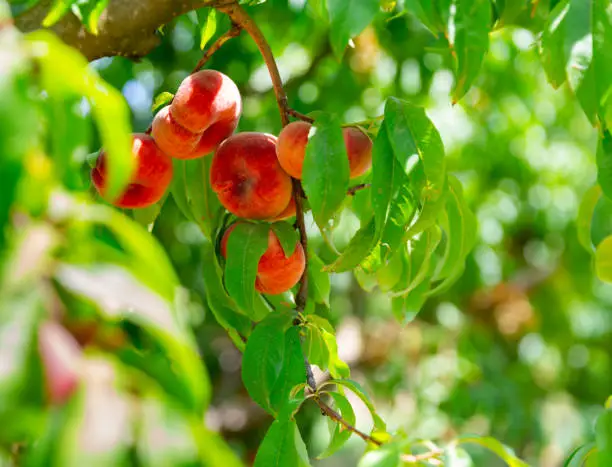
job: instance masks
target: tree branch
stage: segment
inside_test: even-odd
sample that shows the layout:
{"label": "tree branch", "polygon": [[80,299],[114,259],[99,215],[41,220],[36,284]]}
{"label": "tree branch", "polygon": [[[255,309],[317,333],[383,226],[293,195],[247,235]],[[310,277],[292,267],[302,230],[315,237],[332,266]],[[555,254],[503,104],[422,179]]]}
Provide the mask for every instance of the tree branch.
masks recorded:
{"label": "tree branch", "polygon": [[[118,55],[133,58],[145,56],[159,44],[158,28],[184,13],[206,6],[215,7],[227,4],[229,0],[142,0],[138,1],[128,0],[110,0],[107,7],[100,17],[98,24],[98,34],[94,35],[87,31],[79,19],[70,11],[49,29],[56,33],[63,41],[79,50],[90,61],[101,57]],[[39,29],[51,6],[53,0],[41,0],[39,3],[16,18],[15,23],[18,28],[25,32]]]}

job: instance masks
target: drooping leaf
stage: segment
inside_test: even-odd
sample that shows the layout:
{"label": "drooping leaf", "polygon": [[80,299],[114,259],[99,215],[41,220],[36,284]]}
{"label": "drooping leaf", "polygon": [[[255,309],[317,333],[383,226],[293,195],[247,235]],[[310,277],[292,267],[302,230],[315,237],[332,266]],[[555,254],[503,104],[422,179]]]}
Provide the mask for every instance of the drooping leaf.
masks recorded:
{"label": "drooping leaf", "polygon": [[278,420],[273,422],[260,446],[255,459],[254,467],[285,467],[289,466],[302,467],[310,467],[305,445],[294,420]]}
{"label": "drooping leaf", "polygon": [[329,306],[329,302],[331,287],[329,274],[324,271],[324,264],[318,256],[309,252],[309,258],[307,271],[309,288],[308,287],[309,297],[316,303],[320,303]]}
{"label": "drooping leaf", "polygon": [[[348,440],[353,432],[336,423],[331,437],[330,444],[324,452],[317,457],[322,459],[330,456],[337,452]],[[352,426],[355,426],[356,417],[351,405],[347,398],[341,394],[332,392],[330,394],[334,401],[336,411],[338,411],[346,422]]]}
{"label": "drooping leaf", "polygon": [[296,327],[292,326],[285,332],[285,345],[282,366],[276,382],[273,387],[270,396],[270,401],[273,408],[277,414],[285,413],[295,408],[299,405],[301,400],[289,397],[294,387],[306,381],[306,370],[298,331]]}
{"label": "drooping leaf", "polygon": [[351,270],[355,268],[365,259],[375,246],[377,241],[376,234],[376,221],[373,216],[372,219],[359,229],[340,256],[331,264],[326,266],[323,270],[334,272],[342,272]]}
{"label": "drooping leaf", "polygon": [[455,14],[451,17],[455,34],[452,40],[453,50],[457,61],[456,84],[452,94],[453,102],[458,102],[468,91],[477,77],[489,46],[489,34],[491,26],[491,2],[487,0],[460,0],[455,3],[456,9]]}
{"label": "drooping leaf", "polygon": [[359,34],[373,19],[380,7],[378,0],[327,0],[327,8],[330,20],[330,39],[334,55],[340,60],[348,43],[351,38]]}
{"label": "drooping leaf", "polygon": [[554,88],[560,87],[567,80],[566,70],[565,51],[565,33],[566,23],[565,18],[569,10],[569,4],[568,0],[561,0],[550,13],[547,19],[542,35],[540,50],[540,54],[543,66],[549,81]]}
{"label": "drooping leaf", "polygon": [[299,236],[297,232],[289,223],[285,222],[276,222],[271,224],[271,228],[276,235],[280,243],[284,253],[286,257],[291,256],[294,252],[298,242],[299,242]]}
{"label": "drooping leaf", "polygon": [[387,221],[393,200],[394,188],[399,180],[397,175],[402,169],[399,163],[395,158],[386,123],[383,121],[373,145],[372,166],[372,180],[371,197],[374,214],[376,232],[379,236]]}
{"label": "drooping leaf", "polygon": [[218,263],[211,241],[205,240],[202,246],[203,262],[202,272],[206,293],[207,302],[215,317],[221,326],[229,332],[233,331],[247,337],[251,330],[251,322],[245,315],[241,313],[234,301],[229,297],[223,285],[222,272],[221,268]]}
{"label": "drooping leaf", "polygon": [[339,208],[346,196],[349,179],[349,168],[347,155],[339,119],[329,114],[321,114],[317,118],[311,130],[306,148],[306,152],[303,167],[302,183],[310,205],[315,220],[322,229]]}
{"label": "drooping leaf", "polygon": [[594,246],[591,237],[591,225],[595,208],[602,195],[602,191],[600,185],[596,185],[587,190],[580,205],[576,222],[577,224],[577,234],[579,242],[585,249],[591,253],[594,253]]}
{"label": "drooping leaf", "polygon": [[266,250],[268,243],[268,226],[262,224],[238,223],[227,241],[227,256],[225,268],[225,285],[230,295],[243,312],[254,319],[257,315],[255,302],[256,298],[255,284],[259,260]]}
{"label": "drooping leaf", "polygon": [[477,444],[489,450],[495,454],[501,459],[507,463],[509,467],[528,467],[528,464],[516,457],[512,450],[494,438],[490,437],[466,436],[457,439],[457,444],[461,445],[464,444]]}
{"label": "drooping leaf", "polygon": [[[339,358],[336,336],[326,328],[321,327],[320,330],[322,336],[327,346],[329,354],[329,360],[328,369],[332,377],[337,378],[348,378],[350,375],[350,370],[347,364]],[[312,320],[313,317],[309,318]]]}
{"label": "drooping leaf", "polygon": [[285,333],[291,322],[291,316],[287,314],[276,314],[271,314],[264,320],[258,324],[248,340],[242,361],[242,376],[243,382],[251,398],[263,408],[273,415],[277,413],[272,405],[272,392],[282,369],[285,350]]}
{"label": "drooping leaf", "polygon": [[323,370],[328,369],[330,357],[328,348],[321,331],[318,327],[309,323],[305,327],[305,338],[303,344],[304,354],[308,359],[311,364],[316,365]]}

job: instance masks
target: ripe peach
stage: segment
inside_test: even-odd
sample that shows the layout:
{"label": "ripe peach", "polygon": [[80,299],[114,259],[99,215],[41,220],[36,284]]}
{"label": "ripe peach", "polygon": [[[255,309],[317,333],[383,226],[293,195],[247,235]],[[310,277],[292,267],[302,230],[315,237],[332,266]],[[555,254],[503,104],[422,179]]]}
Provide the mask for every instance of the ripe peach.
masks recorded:
{"label": "ripe peach", "polygon": [[[298,242],[292,255],[287,257],[284,252],[278,238],[271,228],[268,234],[268,245],[267,249],[259,261],[258,265],[255,288],[259,292],[272,295],[282,293],[290,289],[297,284],[305,270],[305,255],[302,245]],[[221,254],[225,259],[227,256],[227,243],[230,235],[237,223],[231,226],[227,229],[222,238],[221,245]]]}
{"label": "ripe peach", "polygon": [[271,219],[280,214],[289,204],[292,192],[292,184],[291,179],[282,169],[276,156],[276,137],[268,134],[252,132],[242,132],[234,135],[225,140],[217,149],[213,157],[210,173],[211,184],[221,203],[227,210],[239,217],[254,219]]}
{"label": "ripe peach", "polygon": [[[142,208],[153,204],[160,200],[171,182],[173,169],[171,159],[161,151],[152,138],[145,134],[133,134],[132,155],[136,160],[136,169],[129,184],[120,197],[113,202],[115,206],[123,208]],[[94,186],[103,197],[106,190],[106,154],[102,151],[97,161],[96,166],[92,169],[91,176]]]}
{"label": "ripe peach", "polygon": [[214,70],[202,70],[186,77],[179,87],[171,105],[171,113],[176,122],[193,133],[200,133],[209,128],[215,123],[222,121],[237,121],[241,112],[241,97],[238,89],[234,82],[224,74]]}
{"label": "ripe peach", "polygon": [[185,159],[189,156],[193,154],[201,139],[202,135],[199,133],[193,133],[179,125],[173,118],[170,112],[170,106],[166,106],[157,113],[154,118],[152,124],[152,130],[151,134],[159,148],[169,156],[181,159]]}
{"label": "ripe peach", "polygon": [[[278,137],[277,154],[279,161],[283,169],[293,177],[298,179],[302,179],[302,171],[308,137],[311,128],[311,124],[306,122],[299,121],[290,123],[281,132]],[[357,127],[346,127],[342,131],[349,161],[350,175],[351,179],[361,176],[371,167],[372,155],[372,142],[366,133]]]}
{"label": "ripe peach", "polygon": [[296,215],[296,210],[295,199],[292,197],[289,203],[285,209],[279,214],[270,220],[271,221],[279,221],[287,219],[292,217]]}

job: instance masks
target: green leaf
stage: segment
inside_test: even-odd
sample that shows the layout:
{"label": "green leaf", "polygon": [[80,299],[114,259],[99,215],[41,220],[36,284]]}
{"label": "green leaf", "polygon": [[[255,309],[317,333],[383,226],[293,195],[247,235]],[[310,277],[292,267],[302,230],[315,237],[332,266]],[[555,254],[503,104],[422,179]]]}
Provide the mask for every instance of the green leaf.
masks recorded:
{"label": "green leaf", "polygon": [[612,199],[612,134],[607,130],[603,130],[598,142],[596,157],[598,171],[597,176],[598,182],[604,195],[609,199]]}
{"label": "green leaf", "polygon": [[135,166],[135,160],[131,155],[132,140],[129,109],[120,92],[100,79],[84,58],[74,49],[61,42],[59,38],[47,31],[40,30],[27,35],[28,43],[33,55],[41,66],[39,70],[43,85],[49,94],[56,97],[80,95],[85,97],[92,103],[92,113],[97,125],[107,157],[108,165],[108,184],[105,196],[110,202],[119,196],[129,181]]}
{"label": "green leaf", "polygon": [[454,40],[452,44],[457,63],[456,84],[452,94],[453,103],[458,102],[468,91],[477,77],[489,46],[489,36],[492,13],[490,0],[461,0],[455,3],[456,7],[455,13],[451,18],[455,32]]}
{"label": "green leaf", "polygon": [[305,327],[305,338],[303,344],[304,353],[310,363],[316,365],[323,370],[327,369],[329,365],[330,357],[329,351],[326,343],[323,337],[322,332],[319,328],[311,323],[308,323]]}
{"label": "green leaf", "polygon": [[596,115],[604,101],[609,95],[612,83],[612,8],[607,0],[569,0],[568,4],[569,8],[566,16],[565,39],[566,66],[568,81],[570,86],[576,95],[585,113],[591,122],[595,125]]}
{"label": "green leaf", "polygon": [[[353,433],[349,430],[345,429],[342,425],[335,423],[335,427],[332,434],[329,446],[327,448],[323,453],[318,456],[319,460],[330,456],[337,452],[348,440]],[[343,419],[350,425],[355,426],[356,418],[352,406],[346,397],[341,394],[332,392],[330,395],[333,399],[335,404],[336,410],[339,411]]]}
{"label": "green leaf", "polygon": [[[333,378],[348,378],[350,375],[350,370],[347,364],[339,358],[336,337],[334,333],[321,326],[320,331],[322,336],[327,346],[329,354],[329,362],[328,369]],[[316,317],[308,317],[311,321]]]}
{"label": "green leaf", "polygon": [[316,303],[320,303],[329,306],[329,301],[331,289],[330,278],[328,273],[324,271],[324,264],[320,258],[314,253],[309,253],[309,258],[307,271],[309,288],[308,286],[309,297]]}
{"label": "green leaf", "polygon": [[72,5],[79,0],[54,0],[52,5],[42,22],[42,27],[48,28],[54,24],[58,21],[69,11]]}
{"label": "green leaf", "polygon": [[510,448],[504,445],[494,438],[490,437],[465,436],[457,439],[457,444],[477,444],[491,451],[507,463],[509,467],[528,467],[528,464],[517,458]]}
{"label": "green leaf", "polygon": [[440,32],[445,32],[446,27],[437,11],[436,2],[431,0],[405,0],[405,6],[406,10],[415,15],[427,29],[429,29],[434,35]]}
{"label": "green leaf", "polygon": [[203,263],[202,272],[206,293],[207,302],[215,317],[221,326],[229,332],[233,331],[237,332],[246,337],[250,334],[251,328],[251,321],[245,315],[241,314],[237,306],[227,293],[223,285],[222,275],[222,271],[219,265],[215,254],[214,247],[209,240],[205,240],[202,246]]}
{"label": "green leaf", "polygon": [[201,30],[200,49],[203,50],[208,42],[214,35],[217,29],[216,9],[211,7],[205,15],[205,10],[201,9],[197,10],[199,23]]}
{"label": "green leaf", "polygon": [[302,184],[310,205],[315,221],[323,229],[328,221],[339,208],[345,198],[349,180],[349,164],[339,119],[329,114],[321,114],[317,118],[311,130],[306,148],[306,152],[303,167]]}
{"label": "green leaf", "polygon": [[238,223],[229,237],[227,245],[227,256],[225,268],[225,285],[229,294],[240,308],[250,317],[255,317],[256,311],[255,301],[256,297],[255,284],[259,260],[267,249],[269,225],[245,223]]}
{"label": "green leaf", "polygon": [[591,463],[587,464],[585,463],[590,460],[595,459],[597,451],[596,448],[595,443],[588,443],[577,448],[573,451],[564,463],[564,467],[586,467]]}
{"label": "green leaf", "polygon": [[270,396],[270,401],[273,409],[279,414],[285,413],[288,409],[291,410],[297,407],[302,400],[289,397],[294,387],[306,381],[306,372],[304,358],[302,351],[298,329],[294,325],[285,332],[285,345],[282,366],[276,382],[273,387]]}
{"label": "green leaf", "polygon": [[416,164],[415,157],[422,162],[426,178],[430,186],[430,197],[440,196],[446,179],[446,172],[444,147],[440,135],[422,107],[415,106],[405,101],[390,96],[385,105],[385,124],[391,148],[395,157],[406,174],[410,174]]}
{"label": "green leaf", "polygon": [[151,338],[152,355],[147,355],[128,346],[119,353],[121,358],[148,373],[154,373],[162,387],[189,410],[200,413],[209,401],[211,389],[208,376],[201,363],[194,337],[178,318],[180,315],[177,303],[166,300],[143,285],[124,269],[115,265],[96,265],[85,267],[63,264],[57,267],[55,278],[65,289],[94,303],[102,316],[107,320],[116,321],[122,320],[130,322],[142,328]]}
{"label": "green leaf", "polygon": [[324,271],[339,272],[349,271],[357,267],[370,253],[376,244],[377,240],[376,235],[376,220],[373,216],[365,225],[360,228],[342,253],[332,264],[325,266]]}
{"label": "green leaf", "polygon": [[599,279],[605,282],[612,282],[612,236],[608,236],[597,245],[595,253],[595,267],[596,273]]}
{"label": "green leaf", "polygon": [[72,10],[91,34],[95,35],[99,34],[98,23],[101,15],[108,5],[109,0],[87,0],[84,2],[78,1],[72,5]]}
{"label": "green leaf", "polygon": [[276,222],[271,224],[271,228],[276,235],[280,243],[284,253],[286,257],[291,256],[294,252],[297,245],[299,241],[299,237],[298,233],[293,226],[286,222]]}
{"label": "green leaf", "polygon": [[596,185],[587,190],[580,205],[576,222],[577,226],[577,234],[579,242],[585,249],[591,253],[593,253],[595,249],[591,237],[591,226],[595,208],[602,195],[602,191],[600,185]]}
{"label": "green leaf", "polygon": [[597,451],[598,465],[603,466],[612,464],[612,410],[607,409],[601,413],[597,419],[595,429],[595,436]]}
{"label": "green leaf", "polygon": [[237,457],[233,450],[223,439],[219,434],[204,429],[203,425],[199,420],[193,423],[199,433],[198,437],[200,448],[200,456],[203,461],[203,465],[207,466],[240,467],[244,467],[244,465]]}
{"label": "green leaf", "polygon": [[[246,389],[253,400],[272,415],[277,413],[272,404],[272,392],[282,369],[286,343],[285,332],[291,324],[291,314],[273,313],[258,324],[248,340],[242,362],[242,378]],[[303,369],[303,360],[301,364]]]}
{"label": "green leaf", "polygon": [[256,467],[306,467],[310,466],[306,449],[295,421],[291,420],[278,420],[273,422],[259,448],[253,466]]}
{"label": "green leaf", "polygon": [[174,98],[174,94],[166,91],[163,91],[154,98],[151,110],[154,114],[163,107],[170,104]]}
{"label": "green leaf", "polygon": [[464,268],[466,258],[475,244],[477,237],[477,218],[470,210],[464,198],[461,184],[454,176],[448,176],[449,188],[446,209],[442,212],[446,217],[446,250],[443,259],[439,264],[432,280],[442,280],[436,287],[436,291],[442,290],[451,285]]}
{"label": "green leaf", "polygon": [[399,447],[393,443],[388,443],[377,449],[367,452],[363,458],[359,461],[358,467],[399,467],[402,465]]}
{"label": "green leaf", "polygon": [[346,47],[350,39],[358,34],[368,26],[380,9],[379,4],[379,0],[327,0],[327,5],[330,21],[330,40],[334,54],[339,60],[343,55]]}
{"label": "green leaf", "polygon": [[325,382],[321,387],[333,384],[344,387],[354,393],[358,397],[359,397],[369,410],[374,421],[374,429],[377,431],[386,431],[386,424],[377,413],[371,400],[360,384],[355,381],[347,379],[335,379]]}
{"label": "green leaf", "polygon": [[393,148],[390,140],[386,122],[383,121],[377,135],[373,145],[372,168],[372,179],[371,198],[375,221],[376,233],[380,235],[387,221],[392,204],[395,189],[398,181],[398,174],[403,170],[399,163],[395,158]]}
{"label": "green leaf", "polygon": [[564,41],[565,35],[566,23],[565,19],[569,9],[568,0],[561,0],[550,13],[547,19],[542,35],[540,50],[540,54],[543,66],[549,81],[554,88],[560,87],[567,80],[566,69],[565,53],[564,51],[565,45]]}

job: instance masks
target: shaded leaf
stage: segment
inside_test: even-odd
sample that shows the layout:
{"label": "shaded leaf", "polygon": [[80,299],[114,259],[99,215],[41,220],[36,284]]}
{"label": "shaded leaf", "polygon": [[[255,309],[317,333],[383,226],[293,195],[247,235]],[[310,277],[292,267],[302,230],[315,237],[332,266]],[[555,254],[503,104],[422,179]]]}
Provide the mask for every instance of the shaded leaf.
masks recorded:
{"label": "shaded leaf", "polygon": [[512,450],[494,438],[490,437],[466,436],[457,439],[457,444],[477,444],[491,451],[507,463],[509,467],[528,467],[528,464],[516,457]]}
{"label": "shaded leaf", "polygon": [[305,364],[300,341],[298,329],[293,325],[285,332],[285,345],[281,370],[270,394],[270,401],[273,408],[278,414],[284,413],[297,407],[300,401],[289,396],[293,388],[298,385],[306,381],[306,373]]}
{"label": "shaded leaf", "polygon": [[[339,450],[348,440],[352,434],[352,432],[346,429],[336,422],[335,427],[332,434],[329,446],[327,448],[323,453],[318,456],[319,460],[330,456]],[[341,415],[344,420],[350,425],[355,426],[356,419],[355,414],[350,403],[346,397],[341,394],[332,392],[330,395],[334,401],[336,409]]]}
{"label": "shaded leaf", "polygon": [[340,60],[348,43],[351,38],[359,34],[373,19],[376,14],[379,10],[379,0],[327,0],[327,8],[330,20],[330,39],[334,55]]}
{"label": "shaded leaf", "polygon": [[595,253],[595,267],[596,273],[599,279],[606,282],[612,282],[612,236],[608,236],[597,245]]}
{"label": "shaded leaf", "polygon": [[324,264],[320,258],[315,254],[309,252],[309,258],[307,271],[309,288],[308,289],[310,298],[316,303],[320,303],[329,306],[329,300],[331,287],[329,274],[324,271]]}
{"label": "shaded leaf", "polygon": [[370,253],[376,244],[376,221],[374,217],[358,230],[340,256],[331,264],[324,267],[324,271],[341,272],[352,270],[358,266]]}
{"label": "shaded leaf", "polygon": [[595,429],[595,437],[597,452],[598,465],[603,466],[612,464],[612,410],[607,409],[601,413],[597,419]]}
{"label": "shaded leaf", "polygon": [[276,235],[286,257],[291,256],[294,252],[298,242],[299,242],[299,235],[293,226],[286,222],[276,222],[271,224],[271,228]]}
{"label": "shaded leaf", "polygon": [[594,246],[591,237],[591,229],[592,221],[596,205],[601,197],[602,193],[600,185],[596,185],[587,190],[580,205],[576,222],[577,226],[577,234],[579,242],[585,249],[591,253],[594,253]]}
{"label": "shaded leaf", "polygon": [[294,420],[278,420],[273,422],[260,446],[255,459],[254,467],[306,467],[310,465],[305,446],[296,424]]}
{"label": "shaded leaf", "polygon": [[359,461],[358,467],[399,467],[402,465],[399,447],[396,444],[388,443],[377,449],[367,452],[363,458]]}

